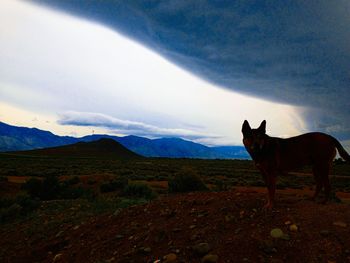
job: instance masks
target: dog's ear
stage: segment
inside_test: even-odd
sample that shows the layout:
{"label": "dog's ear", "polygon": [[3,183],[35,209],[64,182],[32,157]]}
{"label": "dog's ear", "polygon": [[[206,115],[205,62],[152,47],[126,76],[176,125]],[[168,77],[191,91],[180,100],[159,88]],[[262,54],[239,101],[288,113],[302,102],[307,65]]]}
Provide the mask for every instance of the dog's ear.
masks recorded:
{"label": "dog's ear", "polygon": [[263,120],[258,129],[259,132],[265,134],[266,132],[266,120]]}
{"label": "dog's ear", "polygon": [[251,134],[251,128],[247,120],[245,120],[242,126],[242,132],[244,136],[245,137]]}

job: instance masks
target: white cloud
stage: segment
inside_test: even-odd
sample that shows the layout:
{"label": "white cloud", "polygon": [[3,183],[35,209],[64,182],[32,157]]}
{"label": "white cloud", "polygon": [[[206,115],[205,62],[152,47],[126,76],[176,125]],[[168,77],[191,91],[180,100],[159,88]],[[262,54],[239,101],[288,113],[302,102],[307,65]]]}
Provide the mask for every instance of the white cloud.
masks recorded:
{"label": "white cloud", "polygon": [[59,124],[66,125],[87,126],[102,127],[107,128],[111,130],[117,130],[118,133],[123,133],[156,137],[181,137],[190,139],[209,138],[219,137],[214,135],[206,134],[196,131],[188,129],[172,128],[165,128],[159,127],[145,123],[133,121],[119,119],[103,114],[99,113],[77,112],[70,111],[60,114],[58,122]]}

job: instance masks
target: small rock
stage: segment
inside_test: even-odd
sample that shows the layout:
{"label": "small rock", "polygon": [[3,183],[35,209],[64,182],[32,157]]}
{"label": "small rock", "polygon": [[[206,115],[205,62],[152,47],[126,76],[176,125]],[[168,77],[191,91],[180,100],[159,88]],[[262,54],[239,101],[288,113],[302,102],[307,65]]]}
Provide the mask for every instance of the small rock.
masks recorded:
{"label": "small rock", "polygon": [[348,225],[344,222],[340,221],[337,221],[333,222],[333,225],[338,226],[344,228],[348,227],[346,226]]}
{"label": "small rock", "polygon": [[192,241],[196,240],[197,238],[198,240],[198,236],[199,235],[195,234],[191,236],[190,239]]}
{"label": "small rock", "polygon": [[190,227],[188,228],[192,229],[196,228],[196,225],[190,225]]}
{"label": "small rock", "polygon": [[149,253],[152,251],[150,247],[146,247],[142,250],[144,251],[142,252]]}
{"label": "small rock", "polygon": [[171,263],[176,262],[177,258],[177,255],[173,253],[169,253],[171,254],[168,254],[163,257],[164,263]]}
{"label": "small rock", "polygon": [[297,232],[298,230],[298,229],[297,225],[293,224],[292,223],[289,227],[289,230],[293,232]]}
{"label": "small rock", "polygon": [[240,218],[243,218],[244,217],[245,211],[243,210],[241,211],[240,212]]}
{"label": "small rock", "polygon": [[237,233],[241,232],[242,229],[241,228],[237,228],[234,232],[235,234],[239,234]]}
{"label": "small rock", "polygon": [[59,231],[56,235],[56,237],[60,237],[64,232],[65,231]]}
{"label": "small rock", "polygon": [[231,222],[235,219],[234,216],[229,214],[230,215],[225,215],[225,221],[227,222]]}
{"label": "small rock", "polygon": [[271,230],[270,235],[274,238],[279,238],[283,237],[284,233],[283,232],[280,228],[275,228]]}
{"label": "small rock", "polygon": [[212,254],[208,254],[204,256],[201,261],[203,263],[214,263],[218,262],[218,255]]}
{"label": "small rock", "polygon": [[53,262],[59,262],[61,259],[63,255],[64,254],[60,253],[58,255],[57,253],[53,259]]}
{"label": "small rock", "polygon": [[321,236],[326,237],[330,235],[330,231],[326,230],[321,230],[320,233]]}
{"label": "small rock", "polygon": [[293,223],[291,221],[287,220],[287,222],[286,220],[284,224],[287,225],[291,225]]}
{"label": "small rock", "polygon": [[287,234],[283,234],[283,237],[282,235],[281,239],[289,241],[287,240],[290,240],[290,236]]}
{"label": "small rock", "polygon": [[73,230],[75,230],[79,229],[80,225],[78,225],[74,227]]}
{"label": "small rock", "polygon": [[270,240],[262,240],[264,241],[260,241],[259,248],[265,252],[265,253],[269,254],[276,253],[277,251],[275,247],[274,248],[274,243]]}
{"label": "small rock", "polygon": [[193,246],[193,251],[198,255],[202,256],[208,253],[211,249],[208,243],[200,243]]}
{"label": "small rock", "polygon": [[121,214],[119,213],[123,210],[119,208],[117,209],[116,210],[113,214],[115,216],[117,216],[119,214]]}

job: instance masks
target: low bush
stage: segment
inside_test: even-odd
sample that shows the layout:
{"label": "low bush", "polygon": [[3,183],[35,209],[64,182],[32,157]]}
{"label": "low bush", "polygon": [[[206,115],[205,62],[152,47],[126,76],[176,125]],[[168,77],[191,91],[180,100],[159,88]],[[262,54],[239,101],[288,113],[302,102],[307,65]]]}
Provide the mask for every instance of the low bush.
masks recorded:
{"label": "low bush", "polygon": [[154,198],[156,197],[156,193],[152,191],[152,190],[148,185],[140,183],[131,183],[126,186],[123,191],[123,195],[131,197],[144,198],[149,200]]}
{"label": "low bush", "polygon": [[203,191],[208,190],[207,186],[205,185],[199,176],[194,170],[190,169],[181,169],[183,170],[176,174],[173,178],[168,181],[168,188],[170,193],[182,192]]}
{"label": "low bush", "polygon": [[0,182],[8,182],[8,178],[5,176],[0,176]]}
{"label": "low bush", "polygon": [[0,201],[0,223],[3,223],[15,220],[16,219],[22,217],[20,216],[25,216],[35,210],[40,206],[40,204],[39,200],[30,198],[30,196],[26,195],[20,195],[15,198],[1,198]]}
{"label": "low bush", "polygon": [[[29,179],[24,185],[23,183],[22,189],[27,191],[31,198],[37,198],[41,200],[69,199],[75,199],[80,198],[93,199],[94,195],[90,189],[86,189],[79,187],[72,187],[70,181],[59,182],[58,178],[53,176],[49,176],[42,180],[34,178]],[[73,182],[77,180],[75,178]]]}
{"label": "low bush", "polygon": [[113,192],[115,191],[124,189],[128,184],[128,179],[124,178],[118,178],[120,179],[113,180],[107,183],[104,183],[100,185],[100,192],[102,193]]}
{"label": "low bush", "polygon": [[73,177],[67,180],[69,185],[75,185],[79,183],[80,183],[80,178],[77,176],[73,176]]}

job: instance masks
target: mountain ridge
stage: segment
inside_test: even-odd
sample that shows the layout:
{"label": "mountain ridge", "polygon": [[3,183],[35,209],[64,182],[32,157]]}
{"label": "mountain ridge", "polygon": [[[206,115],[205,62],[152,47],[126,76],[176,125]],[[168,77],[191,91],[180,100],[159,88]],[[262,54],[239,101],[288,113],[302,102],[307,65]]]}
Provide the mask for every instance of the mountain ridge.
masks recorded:
{"label": "mountain ridge", "polygon": [[219,146],[211,147],[190,141],[175,137],[154,139],[150,139],[134,135],[130,135],[122,137],[105,134],[99,134],[89,135],[78,138],[67,136],[62,136],[56,135],[49,131],[41,130],[37,128],[19,127],[0,122],[0,152],[13,151],[20,151],[54,147],[82,142],[88,142],[95,141],[102,138],[107,138],[112,139],[119,143],[131,151],[146,157],[186,158],[217,159],[250,159],[243,146]]}

